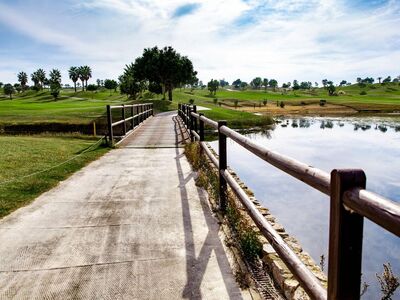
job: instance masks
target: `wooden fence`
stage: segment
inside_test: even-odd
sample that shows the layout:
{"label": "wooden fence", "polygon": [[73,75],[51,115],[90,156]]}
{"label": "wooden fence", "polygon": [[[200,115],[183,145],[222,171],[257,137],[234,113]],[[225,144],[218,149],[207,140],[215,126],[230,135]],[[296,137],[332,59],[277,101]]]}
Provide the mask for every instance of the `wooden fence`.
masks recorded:
{"label": "wooden fence", "polygon": [[[309,296],[314,299],[360,299],[363,222],[365,217],[399,237],[400,233],[400,205],[393,201],[366,190],[366,176],[362,170],[354,169],[335,169],[329,174],[323,171],[263,147],[228,127],[226,121],[220,121],[216,122],[207,118],[202,113],[197,113],[195,105],[179,104],[178,113],[191,135],[192,141],[198,140],[207,155],[219,170],[220,208],[223,212],[226,207],[226,197],[228,184],[239,199],[259,229],[300,283]],[[234,141],[255,155],[272,165],[327,195],[330,196],[329,256],[328,275],[328,291],[323,287],[313,273],[309,270],[289,247],[258,210],[244,191],[227,170],[227,137]],[[212,154],[204,141],[204,129],[205,125],[218,130],[219,141],[218,145],[219,153],[218,159]]]}
{"label": "wooden fence", "polygon": [[[113,129],[115,126],[122,125],[122,136],[125,136],[130,130],[134,130],[138,125],[154,114],[153,109],[153,103],[147,103],[145,104],[125,105],[121,105],[115,106],[107,105],[107,132],[108,142],[111,147],[114,143],[114,134]],[[120,120],[113,123],[113,110],[120,110]],[[128,108],[128,113],[126,112]]]}

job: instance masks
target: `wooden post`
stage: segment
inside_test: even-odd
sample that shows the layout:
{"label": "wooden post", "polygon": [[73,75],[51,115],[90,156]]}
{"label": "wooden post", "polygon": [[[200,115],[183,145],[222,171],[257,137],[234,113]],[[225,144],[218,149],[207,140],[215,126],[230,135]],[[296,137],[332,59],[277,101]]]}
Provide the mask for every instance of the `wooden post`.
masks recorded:
{"label": "wooden post", "polygon": [[178,103],[178,116],[181,117],[182,117],[181,114],[181,105],[182,104]]}
{"label": "wooden post", "polygon": [[227,122],[224,120],[220,121],[218,121],[219,143],[218,142],[219,148],[219,202],[220,210],[224,213],[226,209],[227,195],[227,183],[225,179],[222,174],[222,172],[224,172],[227,167],[227,140],[225,135],[224,134],[220,132],[220,128],[227,125]]}
{"label": "wooden post", "polygon": [[[197,118],[193,117],[193,127],[195,132],[198,133],[198,127]],[[193,105],[193,112],[196,113],[197,113],[197,106],[195,105]]]}
{"label": "wooden post", "polygon": [[97,123],[93,122],[93,136],[97,136],[96,129],[96,124]]}
{"label": "wooden post", "polygon": [[362,251],[363,229],[363,216],[348,210],[344,207],[343,200],[343,196],[344,192],[352,188],[358,187],[364,189],[366,185],[366,178],[365,173],[361,170],[334,170],[331,172],[330,221],[329,244],[328,288],[328,299],[360,299],[361,271]]}
{"label": "wooden post", "polygon": [[125,106],[126,105],[122,104],[122,119],[124,120],[123,125],[123,135],[126,135],[126,129],[125,114]]}
{"label": "wooden post", "polygon": [[193,133],[192,132],[193,128],[194,129],[193,125],[194,123],[193,118],[195,118],[191,115],[192,109],[192,107],[189,107],[189,114],[188,112],[189,120],[189,127],[188,125],[191,141],[192,142],[194,142],[195,138]]}
{"label": "wooden post", "polygon": [[152,103],[151,106],[151,116],[154,116],[154,103]]}
{"label": "wooden post", "polygon": [[113,135],[112,120],[111,109],[110,105],[107,105],[107,122],[108,128],[109,142],[109,146],[113,147]]}
{"label": "wooden post", "polygon": [[199,119],[199,131],[200,141],[204,141],[204,122],[205,121],[201,120],[201,117],[205,114],[201,113],[199,113],[200,118]]}
{"label": "wooden post", "polygon": [[131,123],[131,128],[133,131],[134,127],[134,117],[133,119],[134,115],[134,107],[132,104],[131,109],[131,118],[132,116]]}

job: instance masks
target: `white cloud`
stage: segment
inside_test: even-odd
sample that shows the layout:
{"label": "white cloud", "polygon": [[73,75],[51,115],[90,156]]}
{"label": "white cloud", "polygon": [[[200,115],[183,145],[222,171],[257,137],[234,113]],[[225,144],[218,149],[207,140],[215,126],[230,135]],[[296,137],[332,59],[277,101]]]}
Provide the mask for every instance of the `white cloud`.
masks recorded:
{"label": "white cloud", "polygon": [[[73,1],[67,13],[78,12],[88,20],[86,24],[80,20],[78,30],[70,30],[73,18],[61,17],[57,20],[58,26],[52,26],[53,18],[29,18],[31,6],[18,10],[0,4],[0,18],[3,23],[45,44],[55,45],[65,61],[72,65],[78,59],[92,65],[96,77],[115,77],[120,74],[124,65],[140,55],[144,47],[171,45],[181,53],[192,59],[201,79],[226,78],[229,82],[239,77],[249,81],[256,76],[274,77],[280,82],[296,79],[316,81],[326,77],[337,81],[341,79],[354,80],[358,76],[398,75],[400,50],[398,29],[400,25],[400,4],[396,1],[389,1],[386,5],[375,8],[350,8],[345,1],[321,0],[308,1],[302,0],[272,1],[253,0],[244,2],[239,0],[206,0],[190,2],[202,4],[191,14],[178,19],[172,17],[176,8],[189,2],[180,0],[89,0]],[[234,22],[244,15],[251,15],[253,22],[240,27]]]}

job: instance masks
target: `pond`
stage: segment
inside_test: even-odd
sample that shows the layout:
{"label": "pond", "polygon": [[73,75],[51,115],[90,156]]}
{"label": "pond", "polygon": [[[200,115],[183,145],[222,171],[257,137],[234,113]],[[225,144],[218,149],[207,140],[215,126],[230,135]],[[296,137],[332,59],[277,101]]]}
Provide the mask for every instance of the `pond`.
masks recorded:
{"label": "pond", "polygon": [[[400,119],[356,118],[352,119],[334,118],[298,118],[296,119],[281,119],[274,129],[245,135],[263,146],[328,172],[336,168],[362,168],[367,175],[367,189],[382,195],[400,203]],[[329,197],[323,194],[261,160],[234,142],[228,140],[228,164],[237,172],[239,176],[253,191],[257,199],[277,217],[277,221],[283,225],[289,234],[297,238],[305,251],[309,252],[318,264],[321,255],[328,256],[329,218]],[[395,275],[400,276],[400,239],[365,219],[364,230],[362,280],[370,285],[362,299],[380,299],[380,286],[376,277],[376,273],[382,274],[384,263],[390,262]],[[209,143],[217,150],[217,142]],[[398,290],[394,299],[400,299],[400,294]]]}

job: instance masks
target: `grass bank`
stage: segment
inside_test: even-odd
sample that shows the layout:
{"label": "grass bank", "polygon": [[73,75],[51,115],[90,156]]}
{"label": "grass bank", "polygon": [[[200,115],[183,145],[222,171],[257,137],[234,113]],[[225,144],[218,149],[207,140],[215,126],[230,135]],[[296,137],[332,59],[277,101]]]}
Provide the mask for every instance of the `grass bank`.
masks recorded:
{"label": "grass bank", "polygon": [[[90,162],[98,158],[109,150],[103,146],[100,143],[90,148],[97,140],[88,137],[76,136],[0,136],[0,218],[23,206],[25,206],[42,193],[50,189]],[[24,176],[47,169],[59,164],[77,155],[80,155],[73,159],[53,169],[31,176],[23,178]],[[7,182],[16,178],[18,180]]]}
{"label": "grass bank", "polygon": [[[242,91],[238,90],[219,89],[215,95],[210,95],[207,89],[202,90],[198,89],[192,91],[186,90],[176,90],[174,102],[187,102],[192,98],[195,104],[207,107],[213,109],[224,108],[233,111],[241,111],[251,113],[261,113],[265,115],[287,115],[291,114],[308,115],[344,115],[364,113],[374,114],[391,113],[400,111],[400,87],[398,83],[389,83],[384,85],[380,84],[373,84],[362,87],[356,84],[349,86],[337,87],[336,96],[329,96],[327,90],[323,88],[319,88],[308,90],[299,90],[295,91],[282,89],[264,91],[263,89],[257,90],[250,89]],[[327,101],[324,106],[319,106],[321,98]],[[280,106],[283,101],[283,107]]]}

